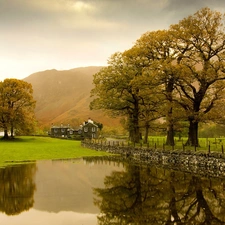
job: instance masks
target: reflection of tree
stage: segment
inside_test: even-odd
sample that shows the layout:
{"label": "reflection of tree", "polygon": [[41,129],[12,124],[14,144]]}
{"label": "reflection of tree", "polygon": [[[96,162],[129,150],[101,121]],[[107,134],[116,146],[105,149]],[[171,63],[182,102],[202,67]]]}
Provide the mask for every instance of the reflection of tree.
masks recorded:
{"label": "reflection of tree", "polygon": [[102,189],[99,188],[95,189],[96,196],[95,204],[98,205],[102,213],[99,217],[99,224],[149,224],[151,221],[153,224],[157,224],[157,218],[160,219],[164,215],[165,205],[163,204],[156,205],[152,200],[155,200],[157,203],[163,197],[161,191],[161,183],[163,183],[163,179],[154,179],[149,179],[151,171],[147,168],[143,169],[138,166],[128,166],[126,172],[113,172],[111,176],[107,176],[105,179],[105,184],[106,188]]}
{"label": "reflection of tree", "polygon": [[[181,220],[185,222],[180,224],[201,224],[220,225],[225,224],[225,218],[224,214],[225,206],[225,196],[222,194],[220,197],[216,195],[225,191],[220,190],[221,186],[220,180],[209,180],[193,176],[190,181],[188,190],[185,194],[185,196],[181,202],[182,204],[180,208],[180,214],[184,216],[180,216]],[[183,203],[186,202],[186,204]]]}
{"label": "reflection of tree", "polygon": [[33,197],[36,186],[34,180],[34,176],[36,172],[36,164],[22,164],[24,165],[11,166],[13,167],[0,168],[0,211],[4,212],[8,215],[15,215],[20,213],[25,210],[29,210],[33,205],[34,201]]}
{"label": "reflection of tree", "polygon": [[152,224],[179,225],[186,225],[190,224],[197,225],[204,225],[225,224],[225,197],[222,183],[223,184],[225,180],[201,178],[180,172],[171,171],[158,168],[133,166],[134,165],[126,165],[126,171],[120,172],[114,172],[105,178],[105,188],[98,188],[94,189],[95,196],[95,204],[100,208],[101,212],[98,218],[100,225],[112,224],[115,225],[119,224],[142,225]]}

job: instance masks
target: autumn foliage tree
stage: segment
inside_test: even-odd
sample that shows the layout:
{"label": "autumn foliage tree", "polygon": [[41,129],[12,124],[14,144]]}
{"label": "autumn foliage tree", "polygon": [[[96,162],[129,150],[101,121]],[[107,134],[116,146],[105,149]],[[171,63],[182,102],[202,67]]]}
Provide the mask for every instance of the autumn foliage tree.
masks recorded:
{"label": "autumn foliage tree", "polygon": [[189,122],[189,132],[187,145],[198,146],[198,123],[207,119],[215,120],[218,116],[218,112],[214,111],[218,108],[218,105],[224,97],[225,79],[225,44],[224,21],[225,17],[221,13],[212,11],[208,8],[203,8],[203,9],[184,19],[177,24],[170,27],[176,46],[177,56],[179,60],[180,72],[180,76],[176,86],[177,88],[177,98],[176,100],[184,110],[186,117]]}
{"label": "autumn foliage tree", "polygon": [[148,32],[142,35],[136,42],[132,48],[120,54],[114,54],[109,62],[109,66],[102,69],[102,71],[94,76],[94,83],[95,87],[92,91],[92,96],[98,97],[92,101],[91,105],[93,109],[104,109],[114,114],[126,115],[134,131],[136,138],[134,138],[135,142],[139,141],[138,136],[143,118],[145,118],[147,128],[152,118],[160,116],[166,120],[167,128],[167,145],[174,145],[174,126],[177,122],[188,121],[189,125],[188,140],[185,145],[198,146],[198,128],[199,122],[205,121],[205,122],[218,120],[222,117],[220,109],[224,106],[225,74],[225,41],[224,22],[225,16],[216,11],[213,11],[206,7],[198,11],[194,14],[182,20],[177,24],[171,25],[168,30],[163,30]]}
{"label": "autumn foliage tree", "polygon": [[125,116],[128,118],[130,137],[135,142],[139,142],[140,135],[139,130],[139,118],[140,102],[140,98],[138,94],[139,90],[133,87],[131,82],[134,78],[134,77],[139,75],[138,69],[132,64],[129,61],[123,53],[116,53],[108,60],[108,66],[102,69],[98,73],[94,75],[94,79],[93,82],[95,86],[91,92],[92,96],[95,96],[95,99],[91,102],[90,107],[92,109],[102,109],[114,116]]}
{"label": "autumn foliage tree", "polygon": [[[136,42],[134,47],[137,48],[141,57],[149,61],[149,66],[144,69],[143,73],[145,78],[143,82],[145,82],[153,91],[153,86],[155,94],[151,94],[151,97],[157,95],[160,102],[163,107],[156,111],[161,115],[159,116],[166,118],[167,130],[167,135],[166,144],[174,146],[174,132],[175,118],[174,113],[175,109],[173,99],[173,94],[177,81],[179,77],[179,72],[176,65],[176,52],[174,48],[174,40],[171,34],[168,30],[159,30],[157,31],[147,32],[140,37]],[[159,108],[154,105],[155,109]]]}
{"label": "autumn foliage tree", "polygon": [[10,130],[11,137],[13,137],[15,129],[22,130],[31,129],[33,125],[34,120],[34,114],[35,102],[33,98],[33,90],[31,84],[21,80],[13,79],[6,79],[0,83],[0,126],[4,131],[4,138],[7,139],[9,138],[8,134]]}

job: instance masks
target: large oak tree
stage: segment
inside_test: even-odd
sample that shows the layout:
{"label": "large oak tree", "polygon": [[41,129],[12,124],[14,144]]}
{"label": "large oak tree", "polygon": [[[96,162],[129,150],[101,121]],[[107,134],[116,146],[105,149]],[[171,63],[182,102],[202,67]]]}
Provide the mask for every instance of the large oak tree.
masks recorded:
{"label": "large oak tree", "polygon": [[[177,24],[170,27],[176,47],[178,61],[180,68],[180,77],[177,83],[177,101],[184,109],[186,117],[189,122],[189,133],[187,145],[198,146],[198,124],[206,118],[210,114],[215,116],[219,115],[215,111],[218,106],[218,103],[223,96],[223,91],[225,87],[225,50],[224,15],[216,11],[212,11],[208,8],[204,8],[192,15],[182,20]],[[212,116],[211,119],[215,119]]]}
{"label": "large oak tree", "polygon": [[177,80],[179,76],[179,72],[175,62],[176,60],[176,52],[174,49],[174,41],[170,32],[166,30],[160,30],[156,31],[147,32],[140,37],[136,42],[134,47],[139,50],[140,57],[149,62],[149,66],[145,68],[144,73],[145,80],[142,82],[149,86],[151,90],[154,86],[155,93],[163,106],[160,111],[161,117],[166,118],[167,126],[167,138],[166,143],[169,145],[174,145],[174,128],[175,120],[173,103],[173,93]]}
{"label": "large oak tree", "polygon": [[33,92],[32,85],[24,81],[16,79],[6,79],[0,83],[0,126],[4,131],[4,138],[8,139],[8,132],[11,131],[11,137],[13,137],[15,129],[22,130],[28,129],[32,126],[32,122],[34,122],[34,114],[35,102],[33,98]]}
{"label": "large oak tree", "polygon": [[91,102],[90,107],[92,109],[102,109],[114,116],[124,116],[128,118],[129,129],[131,140],[138,143],[140,138],[139,122],[140,98],[138,94],[139,92],[138,88],[134,88],[132,85],[132,81],[136,75],[138,77],[140,71],[128,59],[125,55],[127,53],[116,53],[112,55],[108,62],[108,66],[101,69],[98,73],[94,75],[94,79],[93,82],[95,86],[91,92],[92,96],[95,96],[95,99]]}
{"label": "large oak tree", "polygon": [[[130,124],[129,128],[135,142],[139,141],[140,122],[145,121],[146,130],[148,130],[149,122],[157,114],[167,119],[167,144],[174,145],[174,126],[178,120],[184,120],[189,122],[189,131],[187,145],[198,146],[198,124],[203,121],[216,120],[221,116],[221,108],[223,107],[225,83],[225,50],[224,15],[216,11],[212,11],[208,8],[203,8],[194,14],[182,20],[177,24],[171,25],[169,30],[147,32],[138,39],[133,47],[123,53],[117,53],[113,55],[109,62],[109,66],[103,69],[93,77],[95,86],[91,94],[98,97],[91,103],[91,107],[97,109],[104,109],[111,112],[115,115],[126,115]],[[160,102],[163,107],[159,107],[156,101]],[[155,108],[158,114],[153,113]]]}

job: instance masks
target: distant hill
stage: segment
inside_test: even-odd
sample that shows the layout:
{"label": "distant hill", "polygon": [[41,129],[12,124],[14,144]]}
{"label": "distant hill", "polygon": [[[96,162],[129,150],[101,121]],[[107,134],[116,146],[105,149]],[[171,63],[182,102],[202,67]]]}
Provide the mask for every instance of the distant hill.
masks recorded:
{"label": "distant hill", "polygon": [[37,101],[36,106],[36,116],[40,124],[49,126],[52,124],[70,124],[74,126],[78,125],[89,118],[104,124],[106,126],[116,126],[119,124],[119,120],[110,118],[101,111],[91,111],[89,108],[89,104],[91,100],[90,96],[90,92],[93,87],[93,75],[99,71],[103,67],[82,67],[69,70],[60,71],[54,70],[48,70],[32,74],[23,80],[32,84],[34,92],[34,99]]}

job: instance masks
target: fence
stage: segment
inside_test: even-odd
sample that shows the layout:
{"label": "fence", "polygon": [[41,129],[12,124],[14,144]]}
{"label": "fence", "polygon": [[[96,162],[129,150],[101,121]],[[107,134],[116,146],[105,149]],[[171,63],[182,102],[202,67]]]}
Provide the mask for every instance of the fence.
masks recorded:
{"label": "fence", "polygon": [[124,140],[116,139],[109,139],[105,140],[97,139],[89,140],[93,143],[103,146],[119,146],[123,147],[127,146],[131,148],[155,149],[169,150],[169,151],[173,150],[192,151],[198,152],[197,151],[210,153],[212,152],[216,152],[224,154],[224,151],[225,139],[219,138],[200,138],[199,141],[199,145],[201,146],[185,146],[186,140],[187,139],[175,139],[175,145],[173,146],[165,145],[166,139],[162,137],[150,137],[147,144],[143,144],[142,142],[138,144],[132,143],[123,139]]}
{"label": "fence", "polygon": [[221,176],[225,177],[225,156],[223,153],[217,152],[196,151],[190,150],[169,150],[163,149],[153,148],[149,146],[136,146],[127,144],[122,141],[115,141],[87,140],[82,141],[82,146],[93,149],[99,151],[104,151],[115,154],[120,154],[121,157],[129,158],[129,159],[138,163],[145,164],[151,164],[151,165],[156,163],[171,168],[198,174],[205,175],[207,174],[211,176]]}

